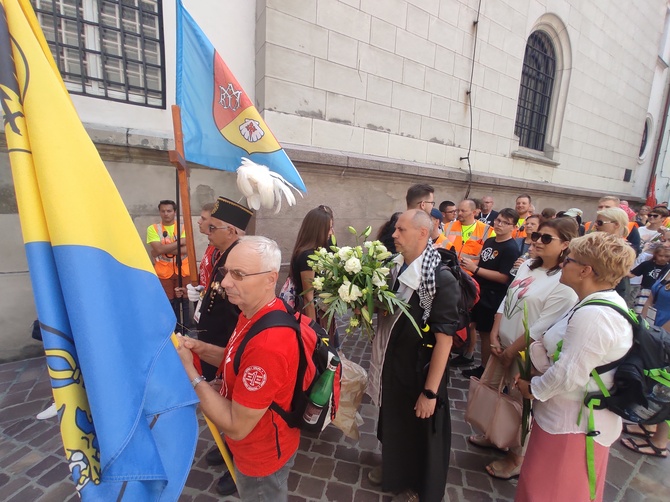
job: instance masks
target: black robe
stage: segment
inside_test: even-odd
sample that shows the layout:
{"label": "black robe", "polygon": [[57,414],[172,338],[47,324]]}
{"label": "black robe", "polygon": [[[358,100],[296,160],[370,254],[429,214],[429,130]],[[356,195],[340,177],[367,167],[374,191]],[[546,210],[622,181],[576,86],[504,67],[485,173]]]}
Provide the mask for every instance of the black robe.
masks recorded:
{"label": "black robe", "polygon": [[[437,394],[441,403],[429,419],[416,418],[414,407],[419,396],[423,390],[433,349],[425,346],[435,344],[434,331],[453,336],[457,328],[460,291],[458,283],[448,270],[441,268],[436,275],[437,290],[428,323],[432,331],[423,334],[422,340],[407,317],[401,314],[392,329],[385,355],[382,373],[382,401],[378,426],[378,437],[382,444],[382,489],[386,491],[399,492],[409,488],[417,492],[422,502],[439,502],[444,497],[449,464],[451,432],[450,415],[447,388],[448,376],[446,367]],[[419,305],[418,293],[414,292],[409,301],[411,314],[420,327],[423,310]]]}
{"label": "black robe", "polygon": [[[237,307],[229,302],[220,284],[223,277],[219,269],[224,266],[228,255],[231,250],[237,243],[236,241],[224,252],[220,256],[214,265],[208,286],[202,300],[200,310],[200,317],[196,327],[199,340],[222,347],[226,346],[234,330],[238,320],[240,311]],[[203,376],[209,381],[215,378],[217,368],[201,360]]]}

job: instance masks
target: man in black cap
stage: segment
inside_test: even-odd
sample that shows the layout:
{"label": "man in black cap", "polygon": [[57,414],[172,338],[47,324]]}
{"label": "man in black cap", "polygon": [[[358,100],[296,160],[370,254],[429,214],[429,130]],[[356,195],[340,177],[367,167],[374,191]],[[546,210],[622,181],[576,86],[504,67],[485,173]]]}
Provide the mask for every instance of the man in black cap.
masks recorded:
{"label": "man in black cap", "polygon": [[[240,311],[237,306],[229,302],[221,283],[223,276],[221,269],[225,265],[226,259],[232,248],[237,244],[239,237],[243,235],[253,214],[253,211],[225,197],[219,197],[213,207],[207,228],[209,241],[220,253],[213,267],[209,282],[206,288],[200,292],[190,284],[186,287],[190,301],[199,301],[194,317],[198,339],[222,347],[226,346],[236,326]],[[217,484],[217,491],[222,495],[229,495],[235,493],[236,487],[229,472],[226,472]],[[208,382],[214,380],[218,372],[216,367],[201,361],[203,375]],[[207,454],[206,459],[210,465],[219,465],[224,463],[219,451],[215,448]]]}

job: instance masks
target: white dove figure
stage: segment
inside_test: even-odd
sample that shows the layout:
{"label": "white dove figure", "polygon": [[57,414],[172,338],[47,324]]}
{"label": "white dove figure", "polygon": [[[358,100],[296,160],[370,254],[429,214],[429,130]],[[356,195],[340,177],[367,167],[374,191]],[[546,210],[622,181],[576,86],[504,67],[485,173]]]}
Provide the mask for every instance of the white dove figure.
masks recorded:
{"label": "white dove figure", "polygon": [[261,207],[270,209],[274,207],[277,214],[281,208],[282,193],[284,195],[289,206],[295,205],[296,200],[290,189],[300,192],[280,175],[271,171],[267,166],[257,164],[243,156],[241,165],[237,170],[237,186],[241,193],[247,198],[247,202],[250,208],[257,210]]}

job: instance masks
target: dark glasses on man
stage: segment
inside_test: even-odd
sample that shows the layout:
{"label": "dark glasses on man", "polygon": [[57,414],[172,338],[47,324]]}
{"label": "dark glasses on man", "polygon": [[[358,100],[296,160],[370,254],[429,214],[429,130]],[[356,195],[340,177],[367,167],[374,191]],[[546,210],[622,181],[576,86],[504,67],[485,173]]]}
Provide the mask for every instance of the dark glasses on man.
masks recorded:
{"label": "dark glasses on man", "polygon": [[648,217],[651,218],[656,218],[661,216],[658,214],[649,214]]}
{"label": "dark glasses on man", "polygon": [[557,237],[553,236],[549,234],[542,234],[539,232],[533,232],[530,236],[531,241],[536,243],[539,239],[539,241],[546,245],[550,244],[554,239],[559,240],[561,240]]}

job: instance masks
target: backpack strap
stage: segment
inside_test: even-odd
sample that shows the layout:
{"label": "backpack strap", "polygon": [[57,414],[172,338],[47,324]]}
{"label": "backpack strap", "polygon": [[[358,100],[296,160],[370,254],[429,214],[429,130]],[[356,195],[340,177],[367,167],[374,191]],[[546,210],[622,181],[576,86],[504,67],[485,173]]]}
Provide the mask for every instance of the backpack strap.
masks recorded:
{"label": "backpack strap", "polygon": [[[298,344],[299,356],[297,378],[292,396],[296,396],[301,390],[307,368],[307,359],[301,333],[301,322],[302,314],[299,314],[297,319],[292,313],[294,311],[284,302],[287,312],[277,310],[269,312],[261,317],[257,322],[252,325],[240,344],[235,355],[233,363],[233,369],[236,376],[239,372],[239,369],[243,352],[246,346],[251,339],[264,330],[275,327],[286,327],[290,328],[295,332]],[[281,408],[274,400],[269,408],[277,413],[286,422],[290,424],[288,419],[289,413]]]}
{"label": "backpack strap", "polygon": [[[601,408],[602,400],[610,397],[610,393],[599,376],[617,367],[626,357],[628,354],[619,359],[610,363],[596,367],[592,370],[591,375],[601,392],[601,396],[593,395],[589,395],[585,396],[585,403],[589,411],[586,438],[586,456],[590,495],[591,500],[595,500],[597,482],[595,464],[595,437],[601,433],[595,428],[594,409]],[[618,312],[629,321],[634,330],[638,327],[638,322],[631,316],[629,312],[613,302],[606,300],[598,299],[594,299],[584,303],[577,308],[573,312],[584,306],[591,305],[607,306]],[[577,422],[579,423],[581,416],[581,409]]]}
{"label": "backpack strap", "polygon": [[299,325],[296,319],[290,314],[286,312],[275,310],[264,315],[256,322],[252,325],[240,343],[234,358],[233,365],[233,369],[236,376],[239,372],[239,369],[243,352],[250,340],[264,330],[274,327],[287,327],[299,331]]}

